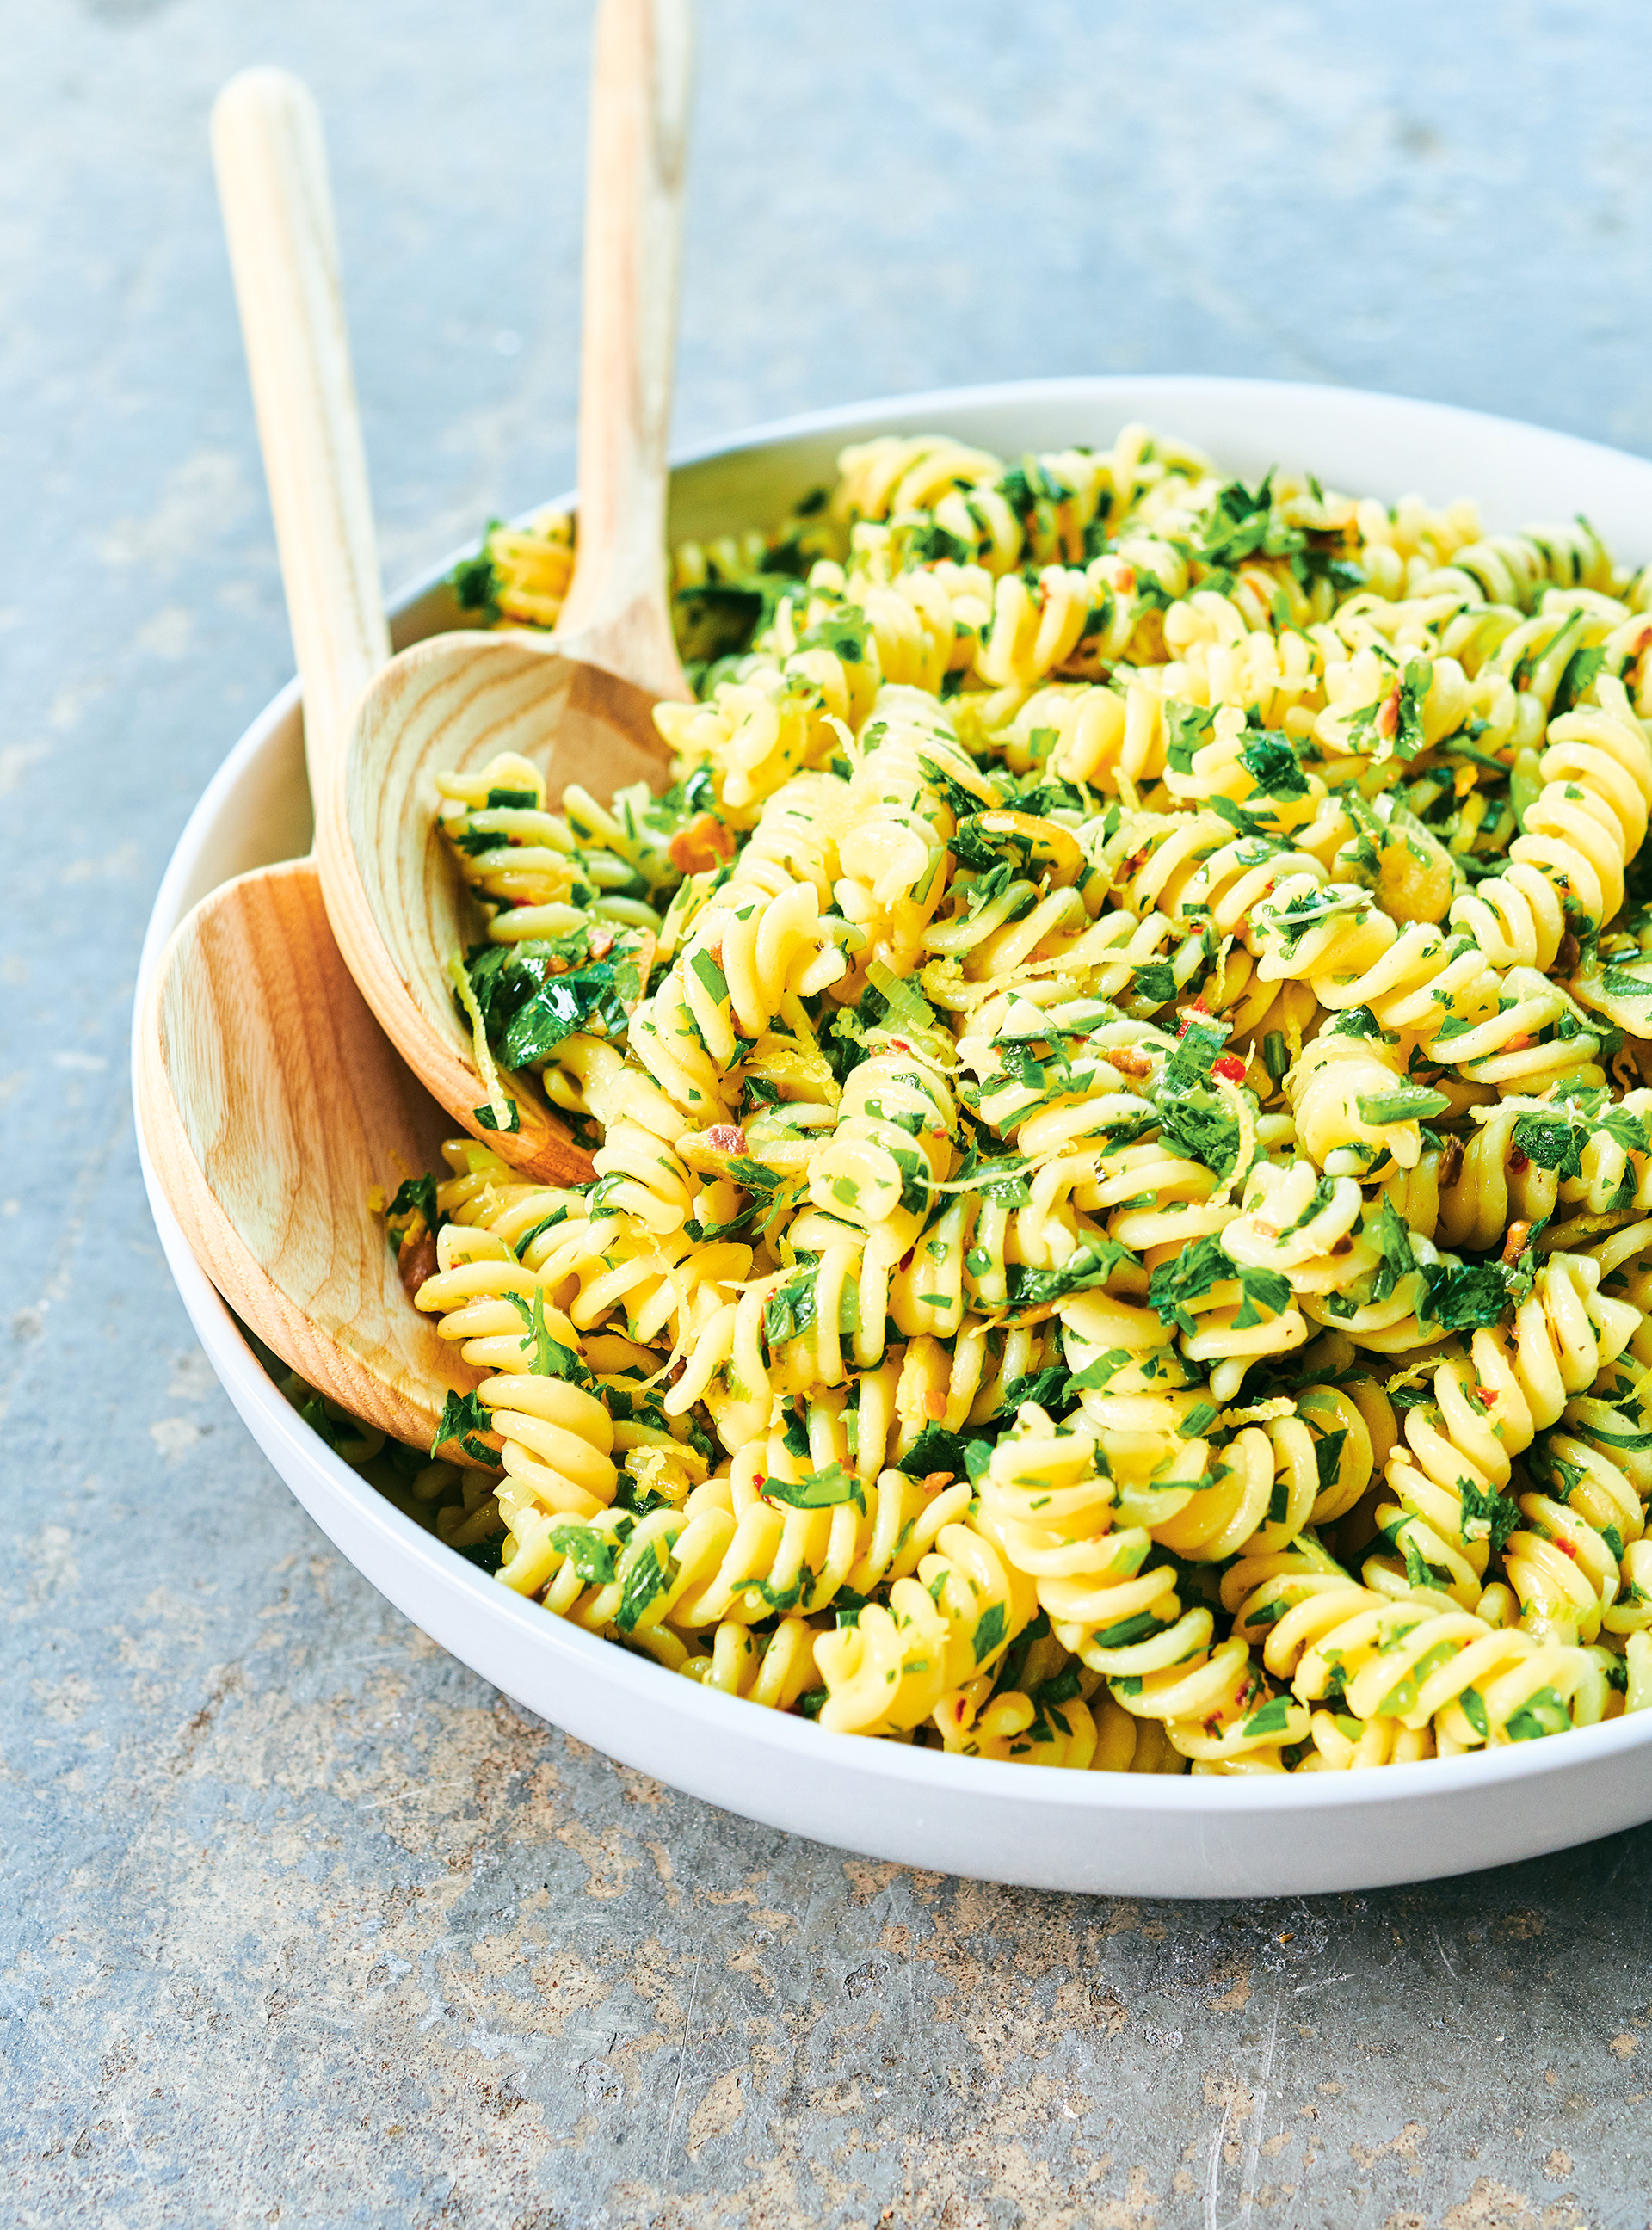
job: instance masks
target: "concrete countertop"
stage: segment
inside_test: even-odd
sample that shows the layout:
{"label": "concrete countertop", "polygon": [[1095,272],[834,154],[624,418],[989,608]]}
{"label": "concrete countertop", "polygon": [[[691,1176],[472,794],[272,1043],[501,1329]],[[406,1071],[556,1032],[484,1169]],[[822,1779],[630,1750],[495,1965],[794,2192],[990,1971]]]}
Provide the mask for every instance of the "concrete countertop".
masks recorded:
{"label": "concrete countertop", "polygon": [[[741,2226],[1340,2226],[1342,2230],[1641,2230],[1652,2209],[1651,1832],[1500,1872],[1382,1894],[1208,1906],[1042,1897],[868,1864],[755,1828],[643,1781],[519,1714],[403,1622],[330,1550],[255,1452],[194,1345],[141,1196],[124,1068],[133,964],[152,893],[191,801],[291,661],[205,145],[210,94],[242,62],[277,59],[309,77],[327,113],[369,443],[390,583],[571,478],[587,8],[518,0],[2,0],[0,99],[0,787],[11,840],[0,938],[3,1466],[0,2220],[22,2225]],[[1632,0],[1507,7],[1090,4],[783,7],[706,0],[678,429],[692,442],[785,409],[962,379],[1149,367],[1327,378],[1476,404],[1652,452],[1652,152],[1645,109],[1652,21]]]}

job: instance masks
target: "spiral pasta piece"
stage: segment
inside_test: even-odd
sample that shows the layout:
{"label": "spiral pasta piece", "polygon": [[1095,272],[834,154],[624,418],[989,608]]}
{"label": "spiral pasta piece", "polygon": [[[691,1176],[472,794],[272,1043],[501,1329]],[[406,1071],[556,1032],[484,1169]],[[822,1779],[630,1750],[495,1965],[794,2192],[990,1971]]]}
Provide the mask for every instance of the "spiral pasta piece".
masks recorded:
{"label": "spiral pasta piece", "polygon": [[1537,769],[1544,786],[1525,815],[1525,832],[1508,848],[1512,866],[1506,874],[1488,879],[1453,903],[1452,919],[1468,930],[1497,965],[1520,964],[1546,970],[1555,964],[1569,912],[1596,931],[1622,907],[1625,867],[1644,841],[1652,790],[1652,747],[1619,680],[1602,675],[1595,685],[1599,701],[1553,720]]}
{"label": "spiral pasta piece", "polygon": [[1447,1358],[1433,1372],[1433,1400],[1406,1410],[1403,1429],[1405,1447],[1390,1460],[1387,1484],[1394,1502],[1379,1505],[1375,1517],[1389,1550],[1366,1566],[1370,1583],[1436,1585],[1468,1609],[1480,1603],[1494,1536],[1506,1544],[1515,1511],[1506,1495],[1514,1460],[1560,1417],[1570,1397],[1584,1393],[1620,1351],[1637,1325],[1636,1312],[1599,1293],[1599,1266],[1587,1257],[1555,1254],[1538,1271],[1531,1294],[1516,1309],[1511,1332],[1488,1327],[1475,1331],[1466,1356]]}
{"label": "spiral pasta piece", "polygon": [[1033,1592],[1029,1583],[972,1527],[957,1523],[940,1529],[934,1550],[920,1561],[916,1577],[897,1579],[888,1591],[887,1605],[868,1603],[854,1623],[818,1637],[815,1653],[828,1692],[819,1715],[822,1726],[838,1731],[898,1734],[928,1720],[947,1695],[990,1668],[1033,1614]]}
{"label": "spiral pasta piece", "polygon": [[1603,1686],[1582,1649],[1489,1624],[1440,1592],[1420,1587],[1398,1595],[1358,1585],[1312,1543],[1284,1557],[1242,1559],[1223,1580],[1223,1595],[1235,1609],[1236,1632],[1260,1640],[1268,1670],[1289,1684],[1299,1705],[1318,1705],[1309,1725],[1320,1758],[1334,1768],[1384,1763],[1533,1738],[1602,1715]]}

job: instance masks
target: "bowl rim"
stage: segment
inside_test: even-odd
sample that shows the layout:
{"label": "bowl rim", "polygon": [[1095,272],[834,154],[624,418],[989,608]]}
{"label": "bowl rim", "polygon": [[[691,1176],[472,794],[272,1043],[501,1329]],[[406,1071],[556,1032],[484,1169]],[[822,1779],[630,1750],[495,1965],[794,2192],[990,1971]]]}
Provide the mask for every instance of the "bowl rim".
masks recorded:
{"label": "bowl rim", "polygon": [[[270,1378],[192,1252],[159,1187],[139,1126],[136,1125],[141,1172],[165,1254],[194,1326],[236,1408],[262,1445],[273,1440],[294,1469],[315,1473],[359,1521],[480,1613],[505,1621],[527,1651],[539,1650],[574,1677],[592,1676],[642,1705],[662,1700],[660,1681],[671,1680],[674,1709],[703,1721],[704,1730],[790,1763],[821,1759],[823,1741],[839,1772],[1037,1811],[1168,1812],[1191,1817],[1354,1811],[1413,1798],[1446,1799],[1584,1769],[1652,1744],[1652,1711],[1534,1741],[1358,1772],[1241,1776],[1049,1771],[838,1732],[686,1679],[644,1655],[589,1633],[500,1586],[398,1510],[306,1424]],[[946,388],[846,403],[762,422],[672,454],[673,474],[834,433],[898,429],[902,422],[1024,403],[1095,403],[1143,396],[1142,410],[1174,409],[1178,398],[1334,396],[1341,406],[1499,432],[1575,451],[1578,461],[1631,468],[1652,480],[1652,461],[1578,435],[1451,404],[1321,383],[1242,379],[1212,374],[1073,375]],[[180,832],[156,893],[138,962],[132,1027],[133,1088],[145,992],[224,806],[300,700],[295,675],[254,716],[208,782]],[[413,615],[475,545],[465,544],[386,600],[392,623]],[[547,501],[572,509],[572,491]],[[523,519],[548,506],[540,502],[515,516]]]}

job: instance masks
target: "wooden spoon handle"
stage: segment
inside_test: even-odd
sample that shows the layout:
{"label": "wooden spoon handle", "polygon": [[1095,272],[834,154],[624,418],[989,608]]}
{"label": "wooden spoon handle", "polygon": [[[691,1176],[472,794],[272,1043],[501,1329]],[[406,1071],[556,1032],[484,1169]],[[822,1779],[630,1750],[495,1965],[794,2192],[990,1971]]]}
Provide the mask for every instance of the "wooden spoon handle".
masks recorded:
{"label": "wooden spoon handle", "polygon": [[320,796],[323,768],[340,747],[354,703],[390,654],[363,444],[341,296],[339,261],[322,132],[315,101],[296,77],[270,67],[240,73],[221,92],[211,115],[214,158],[274,522],[288,616],[303,690],[307,757],[313,795]]}
{"label": "wooden spoon handle", "polygon": [[579,506],[577,568],[558,632],[569,648],[661,697],[689,698],[671,630],[664,557],[668,458],[681,253],[682,196],[692,78],[691,0],[600,0],[596,25],[585,235],[578,472]]}

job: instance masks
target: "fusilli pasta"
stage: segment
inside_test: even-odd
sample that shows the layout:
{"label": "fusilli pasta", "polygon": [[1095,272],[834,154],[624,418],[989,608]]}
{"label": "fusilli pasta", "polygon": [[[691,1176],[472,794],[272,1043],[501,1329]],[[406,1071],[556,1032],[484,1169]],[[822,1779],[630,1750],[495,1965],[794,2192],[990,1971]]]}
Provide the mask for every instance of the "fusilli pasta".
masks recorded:
{"label": "fusilli pasta", "polygon": [[[686,1678],[834,1730],[1074,1770],[1272,1773],[1377,1767],[1527,1739],[1652,1704],[1652,891],[1641,862],[1652,796],[1649,597],[1584,523],[1487,536],[1472,506],[1349,499],[1282,474],[1251,487],[1137,426],[1112,445],[1002,460],[939,435],[861,442],[789,521],[676,551],[671,577],[698,701],[658,708],[674,787],[550,802],[537,770],[515,757],[440,783],[439,824],[477,906],[478,943],[454,965],[480,1045],[503,1071],[528,1067],[596,1152],[590,1187],[538,1187],[469,1139],[387,1206],[408,1292],[479,1374],[428,1456],[399,1458],[313,1402],[319,1428],[506,1585]],[[455,586],[481,618],[552,626],[571,570],[571,519],[491,530]]]}

